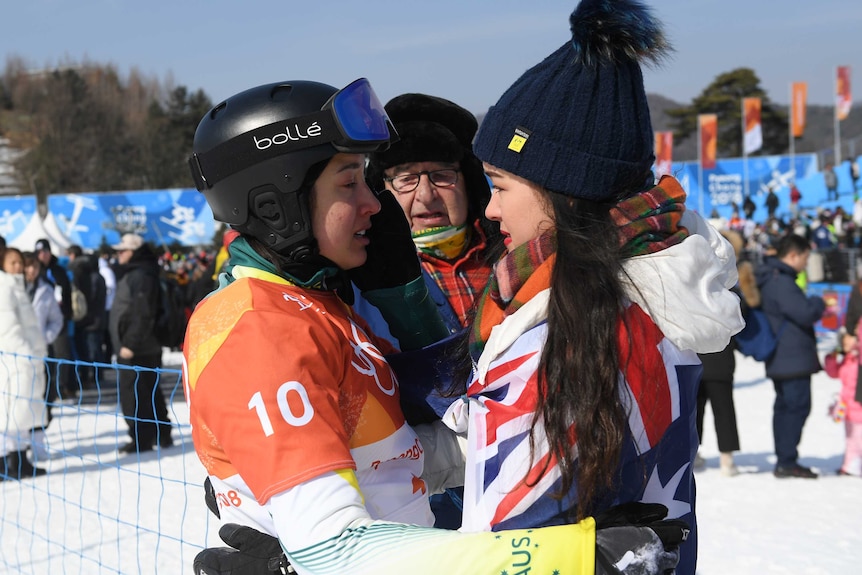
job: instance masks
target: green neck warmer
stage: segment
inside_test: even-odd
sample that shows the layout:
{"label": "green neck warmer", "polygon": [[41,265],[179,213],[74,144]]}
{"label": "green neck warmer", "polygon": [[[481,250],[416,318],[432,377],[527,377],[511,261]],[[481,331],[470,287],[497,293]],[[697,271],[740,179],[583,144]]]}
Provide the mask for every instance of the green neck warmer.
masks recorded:
{"label": "green neck warmer", "polygon": [[239,237],[230,243],[228,250],[230,257],[223,273],[219,274],[219,290],[236,280],[232,273],[234,266],[250,267],[262,270],[282,278],[297,286],[312,289],[328,290],[337,288],[339,283],[337,279],[342,273],[335,265],[322,267],[312,274],[309,280],[304,281],[284,271],[279,272],[274,264],[259,254],[252,248],[244,237]]}

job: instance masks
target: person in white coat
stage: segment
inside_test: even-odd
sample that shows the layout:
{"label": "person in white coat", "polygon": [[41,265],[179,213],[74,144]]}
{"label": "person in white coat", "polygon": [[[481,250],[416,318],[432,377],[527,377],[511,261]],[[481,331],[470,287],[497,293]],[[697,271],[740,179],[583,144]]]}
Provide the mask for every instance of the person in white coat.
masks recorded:
{"label": "person in white coat", "polygon": [[46,474],[46,469],[34,467],[27,457],[26,450],[31,440],[31,431],[45,426],[47,422],[47,412],[45,399],[46,379],[43,359],[47,354],[47,345],[32,305],[25,291],[23,271],[23,258],[17,249],[8,248],[3,255],[3,271],[0,275],[0,366],[0,454],[0,480],[18,480]]}
{"label": "person in white coat", "polygon": [[[48,345],[54,341],[65,325],[61,308],[55,297],[55,285],[45,276],[43,265],[33,252],[24,252],[24,267],[25,289],[34,309],[38,323]],[[39,427],[33,433],[31,445],[31,452],[36,461],[50,459],[50,454],[45,435],[45,428]],[[52,417],[51,409],[54,402],[47,402],[47,424],[50,424]]]}
{"label": "person in white coat", "polygon": [[59,304],[54,296],[54,287],[43,274],[43,265],[33,253],[24,253],[24,270],[25,288],[34,309],[38,323],[46,342],[50,344],[57,336],[65,323]]}

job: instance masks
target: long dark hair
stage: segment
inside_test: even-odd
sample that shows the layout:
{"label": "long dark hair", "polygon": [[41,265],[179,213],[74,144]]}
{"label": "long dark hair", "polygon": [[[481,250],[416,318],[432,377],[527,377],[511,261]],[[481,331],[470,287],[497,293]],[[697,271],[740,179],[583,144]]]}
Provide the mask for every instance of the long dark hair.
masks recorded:
{"label": "long dark hair", "polygon": [[[573,518],[579,520],[591,514],[595,504],[612,486],[625,435],[626,415],[619,396],[619,374],[618,325],[624,310],[625,293],[620,280],[622,269],[618,233],[608,213],[613,204],[593,202],[545,191],[554,214],[557,239],[556,262],[552,273],[548,317],[548,336],[542,352],[539,370],[538,401],[531,434],[531,447],[535,444],[535,424],[541,420],[552,457],[558,462],[561,474],[561,496],[568,492],[577,479],[578,505]],[[576,436],[577,462],[572,447],[572,427]]]}

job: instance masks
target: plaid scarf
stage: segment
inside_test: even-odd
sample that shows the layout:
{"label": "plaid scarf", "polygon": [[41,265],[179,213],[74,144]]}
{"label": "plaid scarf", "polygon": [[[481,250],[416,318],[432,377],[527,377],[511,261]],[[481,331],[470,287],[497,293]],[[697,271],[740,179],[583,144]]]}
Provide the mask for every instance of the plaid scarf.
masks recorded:
{"label": "plaid scarf", "polygon": [[[555,232],[551,231],[515,249],[496,264],[488,287],[480,302],[470,336],[469,350],[474,362],[478,360],[493,327],[515,312],[540,291],[549,287],[557,245]],[[678,224],[685,210],[685,192],[674,177],[663,176],[657,186],[620,202],[610,210],[610,216],[618,228],[623,257],[631,257],[657,252],[682,242],[690,233]]]}
{"label": "plaid scarf", "polygon": [[[459,327],[469,327],[473,311],[485,289],[493,270],[487,255],[489,247],[479,221],[477,220],[470,231],[468,244],[457,257],[450,259],[438,258],[419,249],[420,263],[425,274],[432,279],[442,292],[456,318],[446,318],[447,324],[457,320]],[[444,305],[440,313],[448,315]],[[458,327],[453,323],[450,327]]]}
{"label": "plaid scarf", "polygon": [[657,252],[682,242],[690,233],[678,224],[685,210],[686,194],[675,178],[664,175],[656,186],[620,202],[610,210],[611,218],[618,227],[623,257],[627,258]]}
{"label": "plaid scarf", "polygon": [[550,231],[520,246],[505,256],[496,264],[488,286],[480,301],[470,336],[469,348],[472,359],[477,362],[490,334],[491,329],[520,308],[539,292],[549,287],[557,247],[555,231]]}

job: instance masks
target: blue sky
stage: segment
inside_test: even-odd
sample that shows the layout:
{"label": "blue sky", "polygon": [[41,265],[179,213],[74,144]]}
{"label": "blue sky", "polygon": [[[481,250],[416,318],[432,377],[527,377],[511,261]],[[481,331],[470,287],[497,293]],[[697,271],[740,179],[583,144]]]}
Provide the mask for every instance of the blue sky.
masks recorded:
{"label": "blue sky", "polygon": [[[34,68],[84,61],[115,64],[122,75],[135,66],[142,73],[204,91],[215,101],[257,84],[294,79],[310,79],[341,86],[362,75],[369,78],[383,101],[403,92],[423,92],[450,98],[476,113],[484,112],[525,71],[569,39],[568,18],[577,2],[533,0],[366,0],[362,1],[290,0],[151,0],[147,2],[120,0],[5,0],[0,8],[0,56],[16,55]],[[663,21],[677,52],[660,70],[645,70],[646,89],[686,103],[698,94],[719,74],[745,65],[755,70],[772,101],[787,104],[791,81],[809,82],[809,103],[832,104],[835,65],[851,65],[854,101],[862,101],[862,4],[857,0],[655,0],[650,3]]]}

